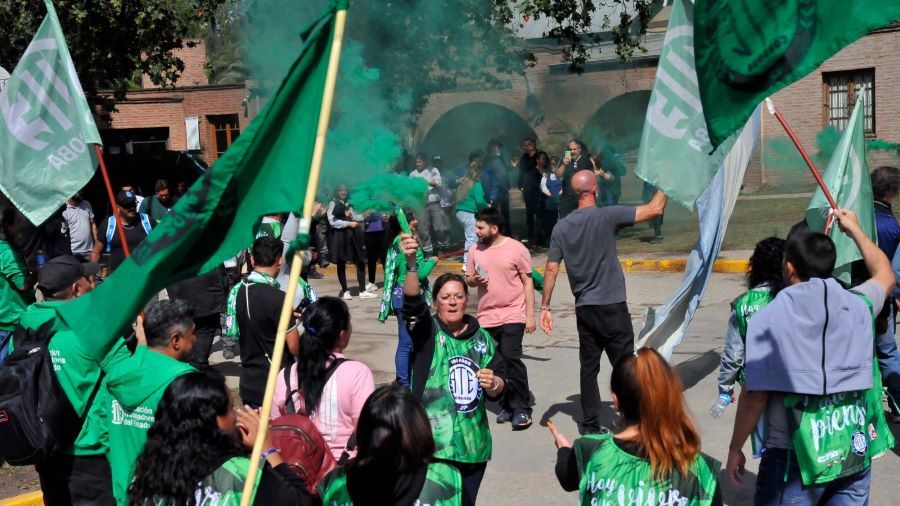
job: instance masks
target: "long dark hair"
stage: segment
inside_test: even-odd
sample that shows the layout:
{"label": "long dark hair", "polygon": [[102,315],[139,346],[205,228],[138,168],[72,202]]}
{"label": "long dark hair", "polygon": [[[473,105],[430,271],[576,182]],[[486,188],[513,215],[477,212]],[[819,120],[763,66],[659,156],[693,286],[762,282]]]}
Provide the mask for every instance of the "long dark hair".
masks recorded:
{"label": "long dark hair", "polygon": [[325,384],[326,361],[334,356],[333,349],[338,342],[340,332],[349,328],[350,314],[348,307],[344,301],[335,297],[324,296],[311,304],[304,310],[302,317],[304,332],[300,341],[300,349],[297,365],[297,379],[300,395],[303,401],[304,410],[307,415],[312,415],[318,406]]}
{"label": "long dark hair", "polygon": [[765,283],[769,284],[772,297],[785,287],[782,270],[786,241],[775,237],[769,237],[758,242],[755,247],[749,261],[749,270],[746,275],[748,288],[753,288]]}
{"label": "long dark hair", "polygon": [[224,377],[215,372],[193,372],[178,377],[167,387],[157,408],[154,423],[148,431],[146,444],[137,461],[133,480],[128,490],[128,505],[155,505],[162,498],[165,504],[194,506],[195,502],[195,492],[199,483],[224,463],[227,459],[246,453],[232,436],[221,431],[217,422],[217,417],[225,416],[230,408],[229,396]]}
{"label": "long dark hair", "polygon": [[366,401],[361,411],[356,430],[358,447],[357,456],[347,464],[348,471],[366,468],[368,472],[376,472],[388,475],[393,475],[413,471],[428,463],[436,450],[428,418],[424,410],[408,389],[395,385],[384,385],[375,390]]}
{"label": "long dark hair", "polygon": [[[389,215],[388,227],[392,234],[392,238],[398,236],[402,231],[399,221],[395,212]],[[412,210],[404,210],[404,217],[406,218],[407,224],[417,219],[415,212]]]}
{"label": "long dark hair", "polygon": [[641,448],[641,456],[649,460],[654,478],[659,479],[665,478],[676,472],[686,476],[700,450],[700,437],[688,414],[679,378],[658,352],[649,348],[642,348],[634,355],[627,355],[615,364],[611,377],[611,390],[616,396],[619,410],[625,420],[626,425],[637,425],[640,433],[638,442]]}

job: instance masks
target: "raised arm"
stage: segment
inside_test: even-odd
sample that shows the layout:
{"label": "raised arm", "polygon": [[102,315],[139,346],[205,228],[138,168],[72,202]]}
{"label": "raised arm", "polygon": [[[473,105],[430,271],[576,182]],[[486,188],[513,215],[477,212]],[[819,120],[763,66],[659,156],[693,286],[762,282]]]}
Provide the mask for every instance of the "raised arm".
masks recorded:
{"label": "raised arm", "polygon": [[[410,235],[405,233],[400,233],[401,240],[400,244],[401,254],[405,257],[407,266],[413,265],[417,266],[416,255],[418,248],[418,241]],[[404,295],[408,297],[412,297],[420,295],[420,283],[418,275],[407,275],[404,287]]]}
{"label": "raised arm", "polygon": [[657,191],[653,198],[646,204],[636,207],[635,218],[635,223],[638,223],[651,220],[662,216],[667,203],[667,196],[660,191]]}

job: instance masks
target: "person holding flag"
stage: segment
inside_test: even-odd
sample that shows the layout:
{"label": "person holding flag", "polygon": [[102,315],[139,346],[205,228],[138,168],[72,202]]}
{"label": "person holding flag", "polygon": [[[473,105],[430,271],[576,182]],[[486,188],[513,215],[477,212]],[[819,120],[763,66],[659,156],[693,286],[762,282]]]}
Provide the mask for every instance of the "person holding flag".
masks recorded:
{"label": "person holding flag", "polygon": [[[298,190],[307,192],[302,216],[311,217],[331,108],[341,37],[346,20],[347,0],[333,0],[304,31],[304,44],[282,83],[235,143],[216,161],[215,170],[204,173],[174,206],[170,214],[97,289],[61,304],[43,304],[41,318],[31,318],[32,341],[41,343],[68,335],[61,353],[91,366],[89,378],[67,377],[50,395],[65,395],[68,381],[79,380],[73,387],[75,420],[85,415],[85,403],[106,358],[137,313],[156,292],[174,282],[208,272],[253,242],[253,227],[261,216],[272,213],[299,211],[296,197]],[[0,409],[22,411],[23,402],[36,409],[35,400],[23,398],[20,381],[0,381]],[[48,429],[58,441],[77,436],[78,422]],[[0,458],[11,462],[15,440],[7,436],[0,432]],[[264,439],[257,438],[247,475],[255,477]],[[0,370],[0,377],[12,366],[29,358],[11,355]],[[293,254],[291,276],[299,276],[300,258]],[[290,180],[300,184],[275,186],[265,181]],[[65,190],[56,207],[75,192],[78,187]],[[262,428],[267,424],[269,406],[262,406]],[[53,447],[49,441],[28,442],[46,449]],[[42,378],[37,384],[25,384],[31,390],[46,386]],[[247,494],[241,499],[249,503],[253,480],[249,480]],[[54,16],[47,17],[42,28],[53,22],[59,28]],[[282,350],[276,350],[273,360],[280,359]],[[284,328],[280,329],[278,342],[283,342]],[[24,423],[40,423],[32,416]],[[42,359],[49,363],[49,354],[45,351]],[[292,295],[296,288],[294,284],[287,289]],[[45,322],[47,326],[38,333],[38,327]]]}
{"label": "person holding flag", "polygon": [[783,273],[787,287],[749,320],[746,341],[745,389],[741,392],[727,462],[727,472],[733,484],[740,485],[745,463],[742,447],[760,419],[765,413],[764,447],[756,483],[756,504],[818,504],[825,500],[849,504],[868,504],[871,459],[879,456],[895,444],[882,410],[881,375],[874,365],[874,308],[880,308],[896,282],[888,258],[863,231],[854,212],[840,209],[835,212],[841,231],[854,241],[872,278],[849,291],[832,278],[837,254],[834,240],[817,231],[793,236],[785,249]]}

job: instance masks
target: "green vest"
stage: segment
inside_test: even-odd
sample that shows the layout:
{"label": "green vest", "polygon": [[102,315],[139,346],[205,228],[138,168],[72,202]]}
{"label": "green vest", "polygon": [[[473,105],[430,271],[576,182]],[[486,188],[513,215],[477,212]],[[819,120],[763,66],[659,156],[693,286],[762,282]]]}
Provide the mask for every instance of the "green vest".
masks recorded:
{"label": "green vest", "polygon": [[[425,482],[416,502],[415,506],[457,506],[462,504],[462,480],[459,471],[454,467],[446,463],[436,462],[428,465]],[[329,506],[352,506],[353,502],[348,491],[346,469],[339,467],[328,474],[318,486],[319,494],[322,498],[322,504]]]}
{"label": "green vest", "polygon": [[[771,302],[774,298],[769,287],[761,286],[750,289],[731,303],[735,312],[740,336],[745,342],[749,318]],[[763,414],[751,435],[751,445],[754,458],[760,458],[766,437],[766,423],[765,414]],[[738,374],[737,381],[743,386],[746,382],[743,367]]]}
{"label": "green vest", "polygon": [[761,309],[774,299],[768,287],[757,287],[749,290],[731,303],[735,310],[739,331],[742,338],[746,337],[748,321],[751,316],[757,311]]}
{"label": "green vest", "polygon": [[660,481],[653,478],[649,461],[625,452],[616,445],[611,434],[589,435],[575,441],[573,447],[580,477],[579,500],[582,506],[623,504],[648,505],[660,504],[688,506],[711,505],[714,496],[720,464],[707,456],[697,455],[687,478],[674,473],[672,478]]}
{"label": "green vest", "polygon": [[492,450],[492,441],[485,408],[485,395],[476,376],[479,370],[487,367],[495,353],[493,339],[483,327],[469,339],[457,339],[440,330],[439,323],[435,320],[434,325],[437,330],[434,355],[422,398],[422,404],[429,418],[436,446],[435,459],[466,463],[480,463],[490,461]]}
{"label": "green vest", "polygon": [[[876,355],[873,359],[873,386],[869,390],[835,394],[824,396],[794,394],[786,395],[784,401],[793,442],[804,485],[827,483],[859,472],[869,467],[873,458],[878,458],[894,446],[895,441],[885,419],[882,404],[882,384],[880,371]],[[873,315],[873,341],[875,336],[874,325],[874,314],[871,301],[862,294],[858,294],[864,299]]]}

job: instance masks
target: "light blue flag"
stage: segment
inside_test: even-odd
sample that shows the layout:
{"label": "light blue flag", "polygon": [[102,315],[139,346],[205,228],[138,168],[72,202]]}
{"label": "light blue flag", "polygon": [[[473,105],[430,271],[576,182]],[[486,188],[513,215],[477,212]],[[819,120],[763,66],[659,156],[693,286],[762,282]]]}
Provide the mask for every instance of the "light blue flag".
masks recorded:
{"label": "light blue flag", "polygon": [[693,4],[688,0],[675,0],[672,5],[670,18],[652,90],[642,134],[635,173],[638,177],[664,192],[671,201],[693,210],[699,197],[712,181],[734,141],[736,133],[714,151],[708,135],[700,97],[694,58]]}
{"label": "light blue flag", "polygon": [[102,143],[68,50],[56,13],[50,0],[45,0],[47,12],[38,30],[0,93],[0,189],[19,210],[34,224],[40,224],[53,214],[63,203],[86,184],[93,176],[97,161],[94,144]]}
{"label": "light blue flag", "polygon": [[723,162],[712,181],[697,201],[700,226],[700,237],[690,255],[682,282],[672,299],[661,307],[648,309],[645,315],[643,326],[636,341],[635,348],[653,347],[669,361],[674,349],[680,344],[705,292],[733,210],[747,166],[758,138],[761,112],[757,108]]}

